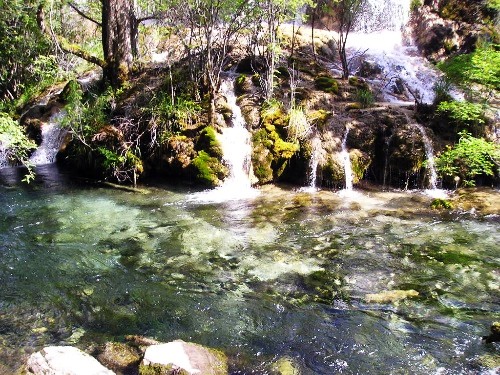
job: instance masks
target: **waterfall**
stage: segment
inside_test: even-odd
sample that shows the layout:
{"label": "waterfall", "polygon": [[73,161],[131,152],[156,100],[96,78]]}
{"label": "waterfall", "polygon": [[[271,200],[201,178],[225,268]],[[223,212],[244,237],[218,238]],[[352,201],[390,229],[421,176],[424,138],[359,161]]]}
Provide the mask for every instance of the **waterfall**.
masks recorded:
{"label": "waterfall", "polygon": [[353,178],[352,167],[350,159],[349,153],[346,146],[348,134],[349,134],[349,129],[347,126],[346,132],[342,141],[340,157],[343,164],[344,171],[345,177],[345,191],[353,191]]}
{"label": "waterfall", "polygon": [[67,133],[67,130],[61,127],[60,124],[62,119],[65,115],[65,111],[62,110],[54,115],[52,115],[48,123],[42,125],[42,142],[32,155],[30,158],[30,162],[35,165],[40,165],[55,163],[57,153],[58,153]]}
{"label": "waterfall", "polygon": [[[441,75],[424,57],[420,56],[417,48],[405,36],[405,30],[410,16],[410,0],[368,0],[357,22],[354,32],[349,34],[347,41],[348,53],[351,57],[358,56],[352,61],[370,61],[383,72],[367,77],[367,81],[379,92],[383,100],[396,103],[405,103],[401,94],[405,94],[412,103],[415,99],[430,104],[434,98],[433,86],[439,79]],[[452,93],[458,99],[460,94]]]}
{"label": "waterfall", "polygon": [[4,168],[9,166],[8,159],[8,152],[7,148],[2,145],[0,141],[0,169],[3,168]]}
{"label": "waterfall", "polygon": [[234,91],[234,83],[235,79],[234,75],[230,75],[222,79],[220,88],[221,92],[225,97],[228,105],[232,112],[231,121],[231,127],[224,128],[221,135],[218,138],[221,144],[223,155],[223,159],[229,170],[229,177],[225,179],[221,186],[212,190],[198,194],[193,195],[196,200],[210,202],[221,202],[255,197],[258,193],[257,189],[252,188],[253,171],[251,161],[251,137],[240,109],[236,102],[236,97]]}
{"label": "waterfall", "polygon": [[416,123],[412,125],[414,125],[418,130],[422,136],[423,141],[426,155],[427,163],[427,168],[429,175],[429,179],[428,188],[426,191],[428,194],[436,198],[446,197],[446,193],[442,190],[437,188],[437,184],[438,180],[436,169],[435,170],[434,152],[432,144],[430,140],[427,136],[426,132],[423,126]]}
{"label": "waterfall", "polygon": [[318,190],[316,185],[317,177],[317,170],[319,162],[320,155],[321,149],[321,141],[319,137],[315,136],[311,141],[311,157],[309,160],[307,180],[308,185],[298,190],[304,192],[315,192]]}

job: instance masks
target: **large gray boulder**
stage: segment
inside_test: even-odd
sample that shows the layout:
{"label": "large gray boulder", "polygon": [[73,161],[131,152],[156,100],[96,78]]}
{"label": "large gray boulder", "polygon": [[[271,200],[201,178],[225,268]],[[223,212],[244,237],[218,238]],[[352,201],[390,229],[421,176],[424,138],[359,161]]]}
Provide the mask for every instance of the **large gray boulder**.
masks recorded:
{"label": "large gray boulder", "polygon": [[93,357],[74,347],[68,346],[51,346],[45,348],[38,352],[34,353],[28,358],[27,365],[27,373],[38,375],[114,375],[115,373],[102,365]]}
{"label": "large gray boulder", "polygon": [[226,356],[222,353],[216,350],[207,348],[197,344],[177,340],[172,342],[149,346],[145,352],[144,357],[139,369],[139,374],[150,374],[154,373],[171,374],[193,375],[197,374],[202,375],[225,375],[228,373]]}

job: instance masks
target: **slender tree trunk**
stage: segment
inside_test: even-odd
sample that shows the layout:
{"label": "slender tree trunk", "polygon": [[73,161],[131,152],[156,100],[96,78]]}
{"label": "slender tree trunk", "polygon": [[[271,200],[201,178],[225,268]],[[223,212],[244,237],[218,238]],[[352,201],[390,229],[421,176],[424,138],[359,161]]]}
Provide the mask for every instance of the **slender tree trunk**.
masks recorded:
{"label": "slender tree trunk", "polygon": [[131,27],[131,21],[132,9],[130,0],[102,0],[102,40],[104,57],[106,64],[104,71],[104,77],[110,82],[113,87],[119,87],[129,79],[132,62]]}

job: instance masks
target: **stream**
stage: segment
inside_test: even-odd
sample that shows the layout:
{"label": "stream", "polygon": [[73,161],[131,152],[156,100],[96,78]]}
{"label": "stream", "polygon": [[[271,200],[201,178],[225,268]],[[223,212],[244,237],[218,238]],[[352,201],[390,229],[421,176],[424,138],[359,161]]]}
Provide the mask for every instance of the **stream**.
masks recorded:
{"label": "stream", "polygon": [[[347,197],[331,190],[305,194],[287,187],[265,186],[255,198],[213,203],[190,201],[191,190],[160,185],[144,187],[144,194],[77,184],[51,164],[37,168],[37,180],[29,185],[19,183],[22,170],[9,168],[0,170],[0,283],[0,373],[14,373],[28,354],[48,345],[73,345],[84,349],[107,340],[122,340],[124,335],[138,334],[164,341],[181,339],[219,348],[229,355],[231,374],[269,374],[269,364],[282,356],[292,357],[301,367],[302,374],[457,374],[495,373],[484,365],[493,358],[498,365],[498,346],[483,343],[481,336],[488,334],[491,322],[500,320],[499,270],[500,247],[499,215],[482,217],[470,212],[435,211],[429,208],[431,198],[420,192],[363,192]],[[396,290],[417,291],[413,298],[385,300],[383,292]]]}

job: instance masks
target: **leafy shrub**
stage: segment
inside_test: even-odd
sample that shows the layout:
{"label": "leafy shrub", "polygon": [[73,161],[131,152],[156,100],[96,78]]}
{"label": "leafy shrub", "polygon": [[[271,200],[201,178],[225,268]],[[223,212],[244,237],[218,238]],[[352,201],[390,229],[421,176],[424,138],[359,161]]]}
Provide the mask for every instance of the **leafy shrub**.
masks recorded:
{"label": "leafy shrub", "polygon": [[447,79],[439,79],[433,86],[434,96],[435,94],[434,100],[434,104],[437,105],[442,102],[454,100],[450,94],[451,88],[451,82]]}
{"label": "leafy shrub", "polygon": [[28,168],[28,172],[23,180],[28,182],[34,178],[34,173],[28,159],[29,152],[36,148],[36,144],[26,136],[22,129],[16,121],[15,121],[6,114],[0,112],[0,149],[6,158],[12,162],[20,162]]}
{"label": "leafy shrub", "polygon": [[449,147],[440,155],[436,158],[435,163],[437,169],[441,176],[450,182],[455,180],[458,176],[464,186],[475,186],[477,179],[481,176],[487,176],[493,178],[499,176],[500,156],[500,146],[494,143],[485,140],[481,138],[476,138],[466,132],[461,132],[459,142],[453,147]]}
{"label": "leafy shrub", "polygon": [[418,8],[422,6],[422,1],[420,0],[412,0],[410,4],[410,8],[411,12],[415,12],[419,9]]}
{"label": "leafy shrub", "polygon": [[466,130],[473,132],[475,134],[482,134],[481,126],[485,124],[485,119],[483,107],[482,105],[465,101],[462,102],[458,101],[442,101],[438,106],[436,110],[436,114],[449,123],[454,126],[457,131]]}
{"label": "leafy shrub", "polygon": [[360,102],[361,108],[368,108],[372,106],[375,100],[374,101],[374,96],[371,90],[362,88],[361,89],[357,89],[356,94],[356,99],[359,104]]}
{"label": "leafy shrub", "polygon": [[476,51],[472,53],[459,55],[445,62],[439,64],[438,66],[447,76],[454,83],[467,89],[470,88],[470,84],[475,83],[483,86],[489,90],[500,90],[500,46],[491,44],[486,44],[478,47]]}

